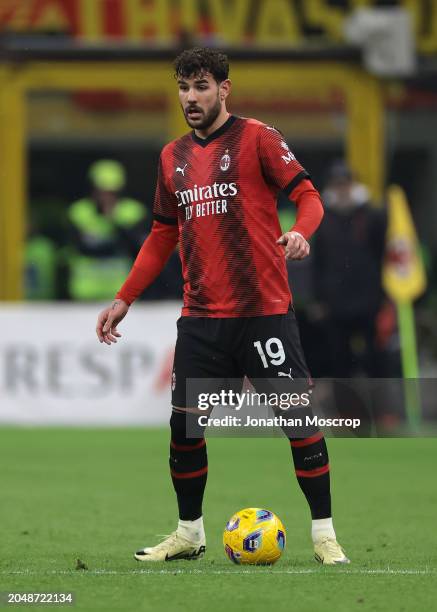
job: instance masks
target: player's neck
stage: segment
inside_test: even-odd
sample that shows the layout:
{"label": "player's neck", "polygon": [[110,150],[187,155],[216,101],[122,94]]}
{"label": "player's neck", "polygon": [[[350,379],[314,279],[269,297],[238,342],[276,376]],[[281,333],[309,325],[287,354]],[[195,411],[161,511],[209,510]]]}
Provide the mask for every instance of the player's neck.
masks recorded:
{"label": "player's neck", "polygon": [[195,129],[194,131],[197,137],[204,139],[208,137],[222,126],[230,117],[230,113],[224,107],[216,119],[213,124],[211,124],[208,128],[200,130]]}

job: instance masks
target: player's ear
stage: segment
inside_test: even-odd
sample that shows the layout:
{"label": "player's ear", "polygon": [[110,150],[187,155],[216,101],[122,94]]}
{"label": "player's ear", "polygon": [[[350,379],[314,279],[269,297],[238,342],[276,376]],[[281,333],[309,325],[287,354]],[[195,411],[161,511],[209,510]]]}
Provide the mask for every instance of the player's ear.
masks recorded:
{"label": "player's ear", "polygon": [[230,93],[232,84],[231,83],[230,79],[225,79],[227,80],[222,81],[219,86],[219,94],[220,98],[222,101],[226,99]]}

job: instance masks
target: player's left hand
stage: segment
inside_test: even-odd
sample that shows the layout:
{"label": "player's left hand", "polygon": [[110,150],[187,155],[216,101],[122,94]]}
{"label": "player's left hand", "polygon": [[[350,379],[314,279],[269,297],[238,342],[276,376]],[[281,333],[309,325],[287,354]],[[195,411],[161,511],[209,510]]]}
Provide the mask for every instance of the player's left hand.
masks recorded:
{"label": "player's left hand", "polygon": [[298,260],[303,259],[309,255],[310,251],[310,246],[306,239],[299,233],[294,231],[290,231],[285,233],[277,240],[277,244],[285,246],[285,259]]}

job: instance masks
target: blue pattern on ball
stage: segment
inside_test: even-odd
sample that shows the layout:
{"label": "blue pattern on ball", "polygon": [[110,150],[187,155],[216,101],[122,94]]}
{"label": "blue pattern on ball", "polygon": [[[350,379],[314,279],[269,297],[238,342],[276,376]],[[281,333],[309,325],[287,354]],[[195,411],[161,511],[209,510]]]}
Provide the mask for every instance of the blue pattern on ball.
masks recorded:
{"label": "blue pattern on ball", "polygon": [[285,534],[282,530],[278,530],[277,535],[277,540],[278,548],[282,551],[284,550],[286,541]]}
{"label": "blue pattern on ball", "polygon": [[257,510],[256,515],[256,522],[262,522],[270,520],[274,517],[273,516],[272,512],[265,510]]}
{"label": "blue pattern on ball", "polygon": [[256,552],[262,543],[262,534],[263,534],[262,530],[258,530],[253,532],[244,538],[243,543],[243,550],[253,553]]}
{"label": "blue pattern on ball", "polygon": [[226,544],[225,547],[225,551],[229,559],[236,564],[240,564],[240,560],[241,554],[239,553],[235,553],[230,546]]}
{"label": "blue pattern on ball", "polygon": [[227,523],[226,528],[227,531],[232,531],[236,530],[239,526],[240,522],[240,520],[239,516],[236,520],[232,521],[232,519]]}

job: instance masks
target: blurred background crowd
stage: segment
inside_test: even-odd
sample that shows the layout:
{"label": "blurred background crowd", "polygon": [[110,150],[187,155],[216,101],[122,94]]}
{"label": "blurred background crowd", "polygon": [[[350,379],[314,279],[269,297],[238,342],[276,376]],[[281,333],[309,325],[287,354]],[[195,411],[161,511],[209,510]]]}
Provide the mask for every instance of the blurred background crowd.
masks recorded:
{"label": "blurred background crowd", "polygon": [[[44,64],[56,66],[62,78],[73,66],[84,66],[87,82],[79,82],[76,72],[69,87],[35,80],[24,90],[23,133],[25,176],[23,238],[7,249],[20,249],[21,289],[9,290],[3,276],[2,300],[97,302],[112,300],[150,228],[158,157],[163,144],[185,129],[168,92],[177,97],[170,61],[180,48],[196,44],[220,46],[230,53],[232,78],[233,61],[244,67],[252,87],[239,87],[238,74],[229,109],[236,114],[251,116],[280,128],[299,161],[308,169],[325,203],[325,218],[312,243],[309,259],[287,265],[305,351],[314,376],[348,376],[395,377],[402,375],[397,309],[391,294],[383,289],[382,271],[387,259],[387,186],[397,184],[405,193],[417,233],[419,258],[426,274],[426,285],[414,299],[422,376],[435,376],[437,369],[437,330],[434,322],[437,302],[436,246],[437,208],[437,3],[405,1],[255,0],[249,2],[160,0],[125,2],[121,0],[0,0],[0,76],[4,94],[0,132],[1,158],[8,158],[2,139],[7,132],[8,88],[19,70]],[[144,294],[143,301],[181,300],[182,286],[179,257],[176,251],[160,277]],[[102,66],[131,70],[143,66],[144,84],[99,85]],[[286,198],[278,198],[278,210],[283,231],[290,229],[295,211]],[[305,71],[310,65],[316,86],[287,82],[297,66]],[[375,104],[375,94],[380,105],[372,136],[372,122],[359,124],[367,105]],[[0,211],[9,222],[15,205],[0,188]],[[148,67],[162,62],[168,74],[160,89]],[[265,84],[263,70],[273,64],[282,76],[274,87]],[[353,71],[355,78],[336,81],[336,69]],[[348,103],[348,90],[361,85],[363,89]],[[328,70],[335,76],[321,84]],[[402,250],[394,256],[402,266]]]}

